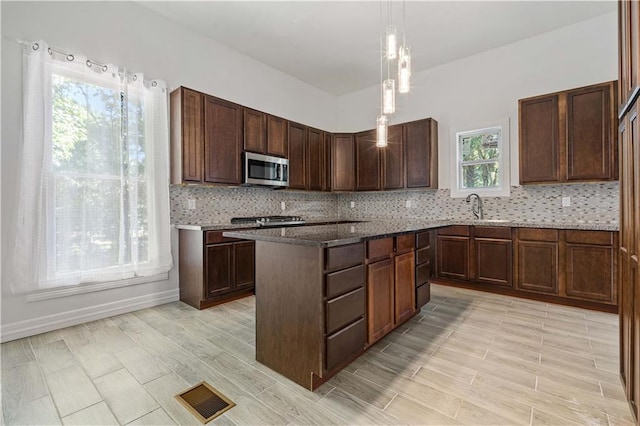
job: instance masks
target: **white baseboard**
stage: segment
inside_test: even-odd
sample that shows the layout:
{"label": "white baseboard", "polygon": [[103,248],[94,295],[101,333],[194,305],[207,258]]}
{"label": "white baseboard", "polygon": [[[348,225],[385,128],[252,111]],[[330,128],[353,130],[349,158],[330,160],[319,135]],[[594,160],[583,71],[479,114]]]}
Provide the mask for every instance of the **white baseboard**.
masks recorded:
{"label": "white baseboard", "polygon": [[179,300],[179,289],[174,289],[161,292],[88,307],[8,324],[2,324],[0,341],[5,342],[38,334],[91,321],[97,320],[146,308],[164,304]]}

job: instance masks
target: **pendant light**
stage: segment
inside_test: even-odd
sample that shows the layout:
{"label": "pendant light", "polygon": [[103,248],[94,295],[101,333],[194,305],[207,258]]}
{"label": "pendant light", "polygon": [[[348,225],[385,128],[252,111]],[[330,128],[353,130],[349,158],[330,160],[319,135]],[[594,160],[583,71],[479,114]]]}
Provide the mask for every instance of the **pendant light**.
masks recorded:
{"label": "pendant light", "polygon": [[395,80],[391,79],[386,79],[388,80],[384,80],[382,87],[383,93],[382,92],[383,104],[383,114],[393,114],[395,111]]}
{"label": "pendant light", "polygon": [[399,49],[398,70],[398,93],[408,93],[410,89],[411,62],[410,50],[408,46],[404,45]]}
{"label": "pendant light", "polygon": [[386,147],[388,142],[387,140],[388,132],[388,119],[386,115],[381,115],[377,117],[376,124],[376,147]]}
{"label": "pendant light", "polygon": [[397,58],[397,30],[395,25],[390,25],[386,27],[385,39],[386,43],[385,46],[385,50],[387,59],[390,60]]}
{"label": "pendant light", "polygon": [[406,9],[405,0],[403,0],[403,43],[399,50],[398,57],[398,89],[399,93],[408,93],[410,89],[411,65],[411,58],[410,49],[406,44]]}

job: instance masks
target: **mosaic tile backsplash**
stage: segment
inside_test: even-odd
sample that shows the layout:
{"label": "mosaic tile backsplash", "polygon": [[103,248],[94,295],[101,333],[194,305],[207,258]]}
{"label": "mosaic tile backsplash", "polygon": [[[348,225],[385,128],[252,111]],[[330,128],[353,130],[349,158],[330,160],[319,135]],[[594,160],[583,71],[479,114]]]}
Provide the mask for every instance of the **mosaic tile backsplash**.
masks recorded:
{"label": "mosaic tile backsplash", "polygon": [[[451,198],[448,189],[344,193],[338,194],[245,187],[203,187],[174,185],[170,187],[172,223],[191,224],[207,224],[228,223],[233,216],[280,215],[298,215],[308,219],[346,220],[369,219],[472,219],[470,205],[466,203],[464,198]],[[619,182],[607,182],[559,185],[542,185],[511,187],[511,197],[483,198],[485,219],[505,219],[517,221],[570,221],[574,220],[617,223],[619,215]],[[188,209],[188,199],[196,199],[196,210]],[[570,197],[571,205],[562,208],[562,197]],[[282,200],[286,206],[285,211],[280,210]],[[349,207],[352,200],[355,204],[354,208]]]}
{"label": "mosaic tile backsplash", "polygon": [[[338,219],[338,205],[335,195],[329,193],[282,190],[275,190],[267,188],[245,187],[212,187],[172,185],[170,189],[171,222],[183,224],[217,224],[228,223],[232,217],[245,216],[276,215],[292,215],[301,216],[306,219]],[[188,209],[188,199],[196,200],[196,209]],[[285,210],[281,210],[281,204],[284,200]]]}

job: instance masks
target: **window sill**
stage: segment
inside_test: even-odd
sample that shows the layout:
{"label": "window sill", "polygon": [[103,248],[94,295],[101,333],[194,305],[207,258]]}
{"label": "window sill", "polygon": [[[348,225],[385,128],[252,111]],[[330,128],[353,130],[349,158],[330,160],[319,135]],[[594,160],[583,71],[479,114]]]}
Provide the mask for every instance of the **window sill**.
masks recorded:
{"label": "window sill", "polygon": [[131,286],[153,282],[165,280],[169,278],[169,273],[164,273],[152,276],[139,277],[123,280],[95,283],[83,284],[81,285],[41,291],[27,295],[26,302],[35,302],[52,299],[71,296],[88,293],[113,289]]}

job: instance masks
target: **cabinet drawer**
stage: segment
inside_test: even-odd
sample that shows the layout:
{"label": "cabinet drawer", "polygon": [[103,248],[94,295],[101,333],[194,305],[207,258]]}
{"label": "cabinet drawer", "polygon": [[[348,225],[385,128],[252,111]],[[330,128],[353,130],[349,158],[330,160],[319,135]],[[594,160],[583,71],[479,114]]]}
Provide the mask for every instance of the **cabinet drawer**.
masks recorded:
{"label": "cabinet drawer", "polygon": [[426,283],[416,288],[416,308],[419,309],[430,301],[430,283]]}
{"label": "cabinet drawer", "polygon": [[416,286],[419,286],[423,284],[428,282],[428,281],[431,276],[431,266],[430,262],[429,262],[416,266]]}
{"label": "cabinet drawer", "polygon": [[364,247],[363,243],[354,244],[335,247],[326,249],[326,270],[330,271],[347,268],[353,266],[364,263]]}
{"label": "cabinet drawer", "polygon": [[396,253],[404,253],[413,250],[415,246],[415,238],[414,234],[410,234],[406,235],[396,236]]}
{"label": "cabinet drawer", "polygon": [[393,250],[393,238],[385,238],[383,239],[379,239],[371,240],[367,242],[367,259],[370,261],[383,258],[388,257],[392,254]]}
{"label": "cabinet drawer", "polygon": [[211,244],[222,243],[227,242],[240,241],[240,239],[234,238],[229,238],[222,235],[224,231],[205,231],[205,244]]}
{"label": "cabinet drawer", "polygon": [[511,227],[475,227],[475,237],[482,238],[508,239],[511,240]]}
{"label": "cabinet drawer", "polygon": [[365,307],[365,292],[364,288],[360,288],[338,297],[326,303],[326,333],[330,334],[356,319],[364,315]]}
{"label": "cabinet drawer", "polygon": [[554,229],[545,229],[523,228],[518,228],[518,239],[522,240],[535,241],[544,241],[555,242],[559,241],[558,230]]}
{"label": "cabinet drawer", "polygon": [[421,264],[426,262],[429,261],[430,249],[430,247],[426,247],[416,250],[416,264]]}
{"label": "cabinet drawer", "polygon": [[364,349],[365,343],[365,334],[366,330],[364,317],[344,329],[326,338],[326,369],[330,370],[337,366],[348,359],[356,353]]}
{"label": "cabinet drawer", "polygon": [[421,248],[428,248],[430,245],[430,233],[429,231],[425,231],[416,234],[416,248],[420,249]]}
{"label": "cabinet drawer", "polygon": [[613,233],[608,231],[592,231],[570,230],[566,231],[566,242],[574,244],[583,244],[602,245],[609,246],[613,245]]}
{"label": "cabinet drawer", "polygon": [[438,229],[438,235],[457,236],[469,236],[469,226],[463,225],[452,225],[454,226],[449,226],[445,228]]}
{"label": "cabinet drawer", "polygon": [[328,274],[326,277],[326,295],[328,299],[352,290],[356,288],[364,286],[366,276],[364,264],[351,268]]}

